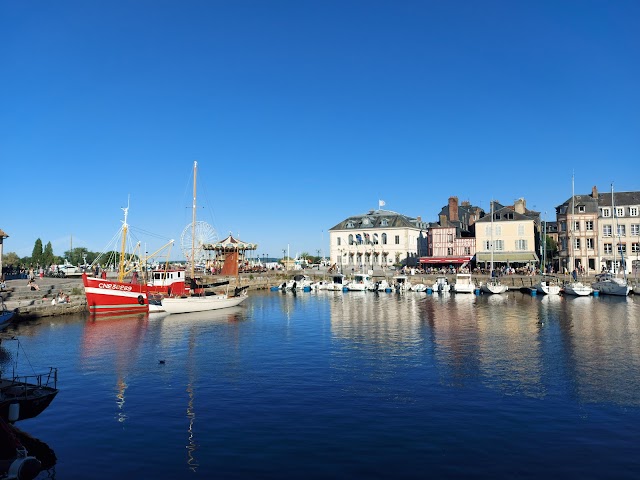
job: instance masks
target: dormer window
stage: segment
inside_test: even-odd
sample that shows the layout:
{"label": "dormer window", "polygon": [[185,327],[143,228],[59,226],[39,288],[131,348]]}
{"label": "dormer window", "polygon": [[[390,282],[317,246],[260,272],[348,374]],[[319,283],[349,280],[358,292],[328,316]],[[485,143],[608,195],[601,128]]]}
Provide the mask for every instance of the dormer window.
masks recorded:
{"label": "dormer window", "polygon": [[611,212],[609,208],[601,208],[601,216],[604,217],[609,217],[611,216]]}
{"label": "dormer window", "polygon": [[380,225],[384,227],[388,226],[388,219],[384,218],[382,219],[381,220]]}
{"label": "dormer window", "polygon": [[346,225],[346,228],[355,228],[355,226],[353,222],[352,221],[348,221]]}
{"label": "dormer window", "polygon": [[583,205],[578,205],[577,209],[579,213],[585,213],[586,211],[586,207]]}
{"label": "dormer window", "polygon": [[364,218],[362,221],[362,223],[365,227],[366,226],[370,225],[370,220],[368,218]]}

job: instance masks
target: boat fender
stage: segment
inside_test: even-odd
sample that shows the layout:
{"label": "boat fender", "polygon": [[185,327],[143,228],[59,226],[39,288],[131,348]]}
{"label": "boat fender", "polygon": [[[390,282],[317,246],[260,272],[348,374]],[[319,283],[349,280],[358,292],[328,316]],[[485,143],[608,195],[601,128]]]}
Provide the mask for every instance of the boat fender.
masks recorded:
{"label": "boat fender", "polygon": [[6,478],[10,478],[20,480],[32,480],[42,471],[42,466],[39,460],[31,456],[24,457],[20,457],[13,461],[8,470]]}
{"label": "boat fender", "polygon": [[8,416],[8,420],[11,424],[19,419],[20,409],[20,404],[18,403],[11,403],[9,406]]}
{"label": "boat fender", "polygon": [[139,295],[137,299],[139,304],[142,305],[144,305],[144,297],[141,295]]}

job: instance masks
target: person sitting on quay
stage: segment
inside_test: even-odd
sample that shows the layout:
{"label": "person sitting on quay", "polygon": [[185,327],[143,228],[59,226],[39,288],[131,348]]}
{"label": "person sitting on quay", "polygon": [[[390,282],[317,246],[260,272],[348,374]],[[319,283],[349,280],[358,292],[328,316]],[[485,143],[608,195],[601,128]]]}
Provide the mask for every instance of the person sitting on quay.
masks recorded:
{"label": "person sitting on quay", "polygon": [[33,292],[35,289],[35,291],[39,290],[39,285],[37,285],[34,279],[29,279],[28,284],[27,284]]}

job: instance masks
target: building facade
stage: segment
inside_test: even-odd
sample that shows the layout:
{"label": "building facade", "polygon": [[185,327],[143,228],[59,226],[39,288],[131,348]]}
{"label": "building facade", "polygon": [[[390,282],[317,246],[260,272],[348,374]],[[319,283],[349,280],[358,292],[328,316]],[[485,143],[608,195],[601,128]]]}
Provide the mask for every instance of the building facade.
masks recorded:
{"label": "building facade", "polygon": [[597,189],[593,186],[592,195],[574,195],[556,208],[556,214],[558,229],[559,272],[578,270],[587,273],[598,273],[601,267],[599,237],[598,233],[599,227],[599,202]]}
{"label": "building facade", "polygon": [[330,250],[331,263],[343,271],[355,269],[364,271],[391,267],[395,264],[415,265],[419,257],[426,254],[427,246],[426,229],[427,225],[419,217],[413,218],[388,210],[371,210],[365,214],[352,216],[344,220],[329,230]]}
{"label": "building facade", "polygon": [[513,206],[505,206],[493,201],[493,214],[486,215],[477,221],[475,230],[476,236],[476,263],[486,268],[493,258],[493,264],[515,266],[521,266],[526,265],[532,267],[540,260],[538,256],[540,241],[539,235],[540,219],[540,213],[526,209],[526,201],[522,198],[516,201]]}
{"label": "building facade", "polygon": [[481,208],[472,206],[467,200],[459,204],[458,197],[453,196],[448,199],[448,204],[440,211],[438,223],[429,223],[427,237],[428,248],[426,257],[420,257],[420,264],[427,266],[451,265],[459,266],[469,263],[476,252],[475,225],[476,221],[484,216],[484,212]]}

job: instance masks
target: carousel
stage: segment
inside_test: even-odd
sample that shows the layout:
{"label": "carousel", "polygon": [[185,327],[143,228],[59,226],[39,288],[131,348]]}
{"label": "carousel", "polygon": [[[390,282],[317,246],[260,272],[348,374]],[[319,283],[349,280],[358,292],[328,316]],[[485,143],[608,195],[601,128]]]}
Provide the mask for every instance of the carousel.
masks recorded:
{"label": "carousel", "polygon": [[[202,247],[206,250],[215,252],[215,256],[207,267],[214,273],[224,275],[232,275],[236,272],[240,272],[247,271],[249,264],[247,260],[247,252],[257,250],[258,245],[254,243],[249,243],[235,238],[230,234],[227,238],[215,243],[205,245]],[[233,266],[237,267],[234,270]]]}

